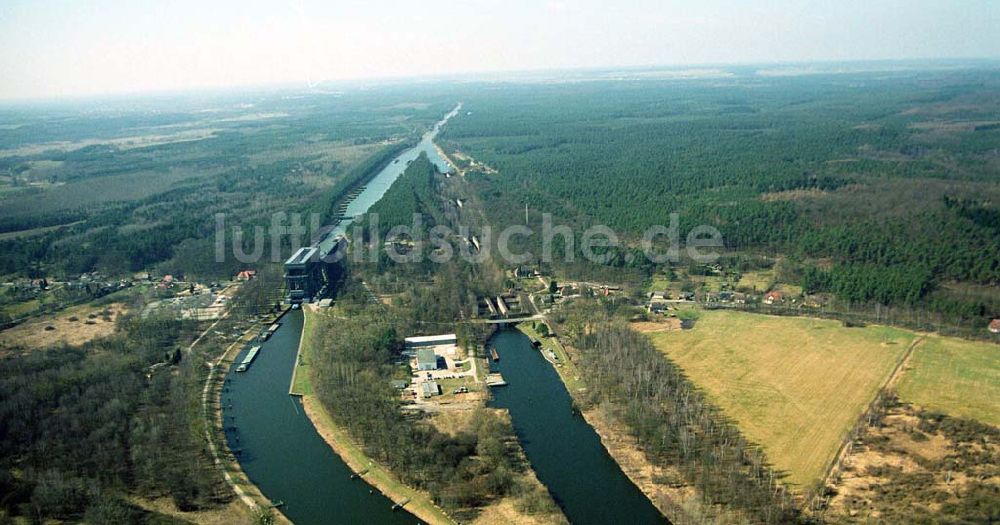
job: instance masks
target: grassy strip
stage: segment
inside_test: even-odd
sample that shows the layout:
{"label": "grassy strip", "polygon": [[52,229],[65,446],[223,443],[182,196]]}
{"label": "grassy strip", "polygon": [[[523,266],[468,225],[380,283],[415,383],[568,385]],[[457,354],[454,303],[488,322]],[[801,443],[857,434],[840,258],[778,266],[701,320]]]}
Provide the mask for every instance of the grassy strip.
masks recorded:
{"label": "grassy strip", "polygon": [[313,353],[313,339],[310,325],[313,317],[320,314],[316,313],[307,305],[302,306],[304,318],[302,333],[292,377],[289,394],[298,396],[311,395],[313,392],[311,381],[311,365]]}
{"label": "grassy strip", "polygon": [[542,350],[551,351],[556,357],[555,368],[570,393],[585,391],[587,387],[575,363],[570,359],[568,354],[559,341],[557,337],[542,337],[534,328],[531,323],[517,323],[517,328],[529,338],[533,341],[541,341]]}

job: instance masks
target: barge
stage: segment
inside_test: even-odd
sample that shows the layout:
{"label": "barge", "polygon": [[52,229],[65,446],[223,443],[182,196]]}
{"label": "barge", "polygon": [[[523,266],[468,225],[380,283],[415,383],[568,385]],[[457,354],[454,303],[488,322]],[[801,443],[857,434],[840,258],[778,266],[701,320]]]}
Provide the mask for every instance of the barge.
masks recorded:
{"label": "barge", "polygon": [[256,357],[261,349],[261,346],[253,346],[250,350],[246,356],[237,368],[237,372],[245,372]]}

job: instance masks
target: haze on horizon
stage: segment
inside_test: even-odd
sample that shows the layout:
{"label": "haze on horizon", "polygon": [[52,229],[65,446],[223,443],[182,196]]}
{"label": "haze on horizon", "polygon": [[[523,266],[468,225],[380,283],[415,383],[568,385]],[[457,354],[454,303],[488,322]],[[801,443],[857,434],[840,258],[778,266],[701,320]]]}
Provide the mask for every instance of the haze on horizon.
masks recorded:
{"label": "haze on horizon", "polygon": [[623,5],[590,0],[407,2],[393,0],[377,3],[361,1],[322,2],[310,0],[131,1],[7,0],[0,4],[0,99],[45,98],[275,84],[312,86],[337,80],[593,67],[907,59],[1000,58],[1000,2],[985,0],[950,2],[927,0],[848,0],[834,3],[815,0],[779,0],[764,2],[712,0],[640,0]]}

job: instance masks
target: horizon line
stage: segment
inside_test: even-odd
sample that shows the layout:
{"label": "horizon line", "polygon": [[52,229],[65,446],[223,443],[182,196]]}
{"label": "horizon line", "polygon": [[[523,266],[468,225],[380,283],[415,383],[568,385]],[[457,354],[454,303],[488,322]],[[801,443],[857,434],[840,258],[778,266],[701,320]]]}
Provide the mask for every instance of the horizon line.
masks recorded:
{"label": "horizon line", "polygon": [[[598,65],[486,70],[432,73],[424,75],[409,74],[327,79],[316,82],[286,81],[277,82],[195,86],[167,89],[146,89],[55,95],[0,97],[0,105],[38,104],[94,101],[104,99],[116,99],[191,96],[201,94],[222,94],[240,91],[277,91],[292,89],[306,92],[349,87],[376,87],[414,83],[449,81],[495,83],[516,83],[529,75],[547,75],[564,76],[568,74],[619,70],[630,71],[679,70],[685,69],[732,68],[850,64],[907,64],[917,66],[976,63],[994,65],[1000,69],[1000,56],[992,57],[918,57],[787,60],[757,60],[726,62],[710,62],[633,65]],[[800,76],[814,75],[877,72],[878,68],[873,70],[849,72],[821,71],[813,73],[804,73]],[[658,79],[661,80],[699,80],[699,78]],[[483,78],[507,75],[508,78]],[[920,71],[919,67],[912,70]]]}

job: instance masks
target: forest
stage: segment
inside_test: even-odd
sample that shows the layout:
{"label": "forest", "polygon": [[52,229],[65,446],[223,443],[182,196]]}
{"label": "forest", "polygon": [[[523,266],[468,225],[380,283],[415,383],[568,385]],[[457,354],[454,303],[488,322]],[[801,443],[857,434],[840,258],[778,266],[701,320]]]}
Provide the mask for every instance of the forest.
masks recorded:
{"label": "forest", "polygon": [[188,378],[198,377],[194,371],[176,375],[165,369],[160,373],[146,374],[151,364],[166,362],[185,368],[200,364],[184,362],[177,344],[193,327],[188,323],[167,319],[128,319],[124,320],[119,334],[77,347],[40,348],[14,359],[0,359],[0,483],[3,495],[0,506],[8,516],[25,516],[33,522],[50,519],[83,520],[96,523],[113,522],[119,514],[143,516],[122,497],[128,494],[167,495],[181,510],[194,510],[228,501],[231,497],[218,472],[211,469],[200,443],[191,430],[194,416],[187,403],[196,398],[198,385]]}
{"label": "forest", "polygon": [[[1000,74],[992,70],[973,70],[953,73],[819,75],[781,78],[738,75],[728,80],[560,83],[545,85],[512,85],[466,98],[467,112],[451,121],[440,137],[448,150],[496,170],[464,163],[495,227],[524,223],[523,206],[529,205],[529,224],[538,224],[543,212],[579,231],[595,223],[610,226],[626,243],[625,249],[604,266],[615,274],[627,267],[633,275],[649,275],[657,269],[623,256],[648,226],[669,224],[669,213],[679,212],[681,232],[703,223],[720,229],[729,254],[784,258],[807,277],[788,284],[803,285],[811,292],[830,292],[849,303],[915,306],[980,320],[1000,313],[1000,301],[951,296],[946,289],[951,282],[986,288],[1000,283],[1000,157],[1000,129],[982,124],[1000,120]],[[578,262],[561,265],[563,271],[579,275],[587,270]],[[537,239],[525,241],[537,253]]]}
{"label": "forest", "polygon": [[137,291],[128,297],[130,314],[118,316],[114,334],[75,346],[63,344],[40,348],[17,348],[0,358],[0,522],[21,517],[34,524],[56,520],[93,523],[183,523],[160,513],[145,510],[134,502],[166,498],[181,512],[217,509],[233,500],[233,494],[209,455],[203,433],[201,394],[207,372],[204,364],[229,344],[224,335],[247,328],[261,313],[272,310],[280,274],[263,270],[258,278],[231,297],[231,313],[203,343],[189,349],[189,344],[206,326],[194,321],[177,319],[171,315],[139,315],[149,297]]}

